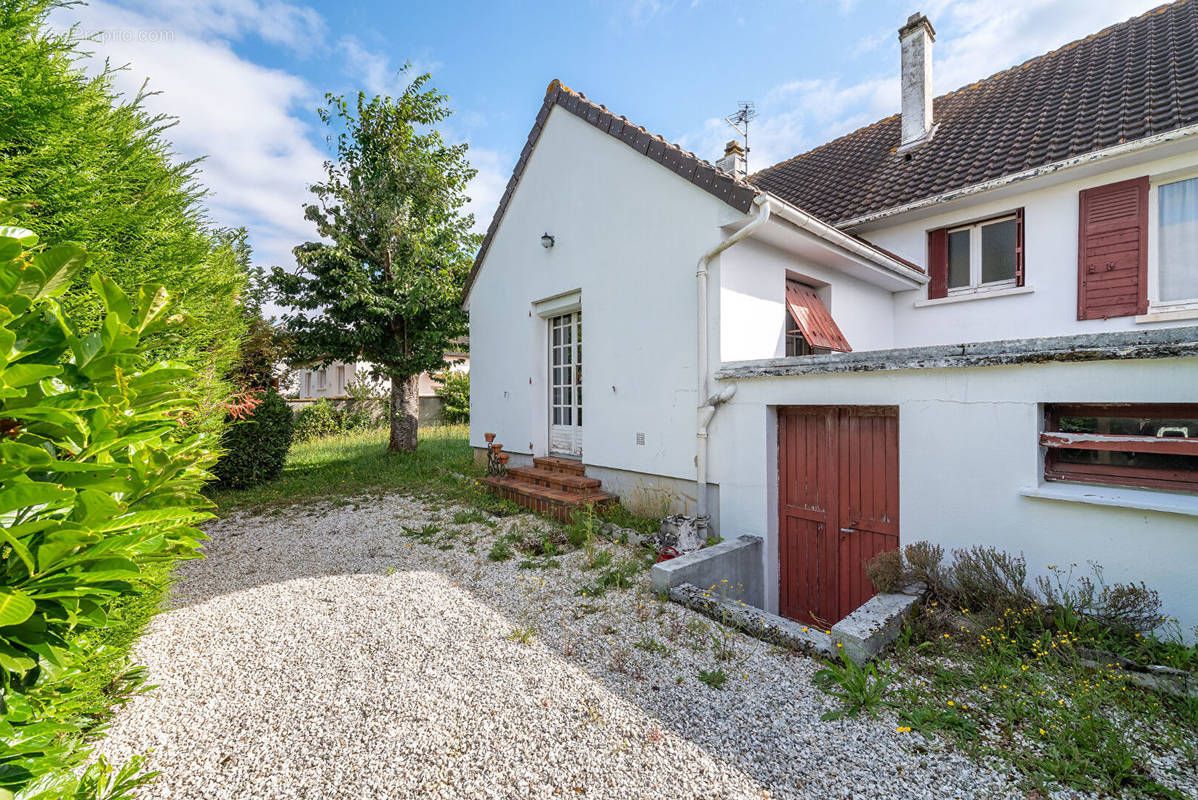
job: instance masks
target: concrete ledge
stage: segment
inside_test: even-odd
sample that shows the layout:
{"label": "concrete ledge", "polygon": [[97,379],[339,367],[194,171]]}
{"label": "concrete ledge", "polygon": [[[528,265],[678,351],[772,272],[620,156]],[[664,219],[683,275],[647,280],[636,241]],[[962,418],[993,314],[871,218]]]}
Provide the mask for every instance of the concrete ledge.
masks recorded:
{"label": "concrete ledge", "polygon": [[705,589],[715,586],[721,594],[756,607],[764,606],[763,587],[762,539],[755,536],[742,536],[737,539],[718,543],[654,565],[651,571],[651,585],[654,592],[666,592],[685,583]]}
{"label": "concrete ledge", "polygon": [[879,594],[869,599],[856,610],[831,628],[831,638],[842,645],[844,651],[857,665],[862,665],[878,655],[898,637],[905,621],[920,600],[920,593],[916,589],[913,593]]}
{"label": "concrete ledge", "polygon": [[1131,683],[1148,689],[1180,697],[1185,697],[1198,699],[1198,674],[1159,665],[1144,665],[1105,651],[1080,648],[1077,651],[1081,665],[1099,672],[1107,670],[1117,670],[1120,676]]}
{"label": "concrete ledge", "polygon": [[1081,362],[1101,360],[1152,359],[1198,356],[1198,325],[1159,329],[980,342],[733,362],[724,363],[715,375],[717,379],[732,380],[799,375],[901,370],[980,367],[1059,362]]}
{"label": "concrete ledge", "polygon": [[832,637],[817,628],[807,626],[769,613],[741,602],[728,599],[712,591],[686,583],[669,588],[669,598],[723,624],[765,641],[798,650],[809,654],[830,657],[835,649]]}

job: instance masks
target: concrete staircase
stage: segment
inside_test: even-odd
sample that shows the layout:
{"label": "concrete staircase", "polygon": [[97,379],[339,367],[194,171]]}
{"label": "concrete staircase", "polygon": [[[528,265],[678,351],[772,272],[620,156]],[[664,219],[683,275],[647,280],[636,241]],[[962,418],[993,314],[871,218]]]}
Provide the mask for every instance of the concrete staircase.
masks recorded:
{"label": "concrete staircase", "polygon": [[493,494],[536,512],[568,523],[575,512],[589,504],[597,507],[616,502],[618,497],[601,490],[601,482],[597,479],[585,477],[585,466],[581,462],[559,457],[536,457],[532,467],[513,467],[508,469],[506,475],[490,475],[481,479]]}

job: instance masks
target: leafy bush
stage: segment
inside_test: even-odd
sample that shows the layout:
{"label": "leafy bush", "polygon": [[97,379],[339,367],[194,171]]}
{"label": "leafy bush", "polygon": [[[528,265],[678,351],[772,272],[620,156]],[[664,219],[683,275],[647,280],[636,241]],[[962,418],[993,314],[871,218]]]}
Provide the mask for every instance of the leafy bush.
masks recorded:
{"label": "leafy bush", "polygon": [[0,759],[0,796],[43,797],[125,797],[139,781],[136,762],[115,773],[104,762],[85,766],[88,739],[95,735],[93,710],[79,704],[96,654],[82,632],[119,626],[124,600],[151,585],[172,561],[194,555],[203,537],[194,524],[210,516],[200,492],[215,456],[214,438],[197,424],[202,406],[185,390],[195,384],[195,372],[181,364],[146,359],[146,340],[163,335],[177,319],[167,317],[168,295],[162,287],[144,287],[134,303],[112,280],[93,275],[89,284],[105,310],[100,329],[87,334],[58,302],[86,261],[84,250],[71,244],[39,249],[33,233],[3,223],[19,205],[0,201],[0,432],[0,655],[0,729],[5,747]]}
{"label": "leafy bush", "polygon": [[445,370],[433,377],[441,384],[434,390],[443,403],[440,414],[447,424],[455,424],[468,422],[470,417],[470,381],[468,372]]}
{"label": "leafy bush", "polygon": [[323,398],[302,408],[295,418],[294,431],[294,442],[301,442],[336,434],[342,432],[341,420],[336,410],[327,399]]}
{"label": "leafy bush", "polygon": [[55,0],[9,0],[0,13],[0,93],[5,108],[0,130],[0,185],[14,197],[36,193],[37,203],[15,212],[23,224],[41,232],[45,240],[87,242],[91,255],[87,264],[72,275],[70,289],[58,299],[81,333],[99,330],[106,313],[101,298],[87,289],[90,275],[102,274],[132,296],[143,283],[160,283],[172,297],[174,310],[187,318],[187,325],[144,335],[141,342],[152,358],[182,361],[197,370],[192,383],[202,402],[197,423],[217,431],[224,416],[222,401],[231,391],[225,378],[235,361],[245,323],[237,299],[244,282],[244,231],[209,231],[201,201],[204,189],[195,182],[195,162],[176,158],[163,134],[173,120],[148,112],[143,104],[144,94],[128,100],[118,97],[113,81],[117,66],[90,77],[81,69],[80,56],[91,44],[46,23],[47,13],[64,4]]}
{"label": "leafy bush", "polygon": [[372,429],[381,426],[385,420],[386,401],[380,390],[368,380],[355,379],[344,388],[348,399],[341,416],[342,429],[347,432]]}
{"label": "leafy bush", "polygon": [[902,555],[898,550],[881,552],[869,559],[865,565],[866,575],[877,591],[881,593],[894,593],[903,587],[905,573]]}
{"label": "leafy bush", "polygon": [[948,587],[943,565],[944,549],[940,546],[924,541],[918,541],[904,547],[904,553],[910,578],[923,583],[935,596],[948,597]]}
{"label": "leafy bush", "polygon": [[1023,555],[1014,556],[989,546],[977,545],[967,549],[954,551],[953,572],[953,589],[956,603],[968,609],[982,609],[996,613],[1006,609],[1021,609],[1035,605],[1035,596],[1026,584],[1027,570]]}
{"label": "leafy bush", "polygon": [[274,389],[263,392],[259,401],[247,418],[230,420],[221,437],[222,454],[213,471],[221,487],[237,489],[260,485],[276,478],[285,462],[293,437],[294,415],[286,401]]}
{"label": "leafy bush", "polygon": [[1142,634],[1156,629],[1163,621],[1159,594],[1142,583],[1116,584],[1106,585],[1102,579],[1102,569],[1092,564],[1095,580],[1083,575],[1074,582],[1071,569],[1067,575],[1059,567],[1049,567],[1054,574],[1054,580],[1041,576],[1037,581],[1038,588],[1049,606],[1060,610],[1057,615],[1063,620],[1070,617],[1084,616],[1117,634]]}

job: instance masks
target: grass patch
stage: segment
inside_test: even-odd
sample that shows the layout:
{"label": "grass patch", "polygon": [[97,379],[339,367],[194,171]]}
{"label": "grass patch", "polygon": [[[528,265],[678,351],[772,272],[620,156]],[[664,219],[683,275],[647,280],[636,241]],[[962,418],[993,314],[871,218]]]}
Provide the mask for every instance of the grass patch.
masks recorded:
{"label": "grass patch", "polygon": [[513,511],[474,483],[484,472],[475,465],[466,425],[424,427],[420,429],[418,449],[412,453],[387,453],[388,434],[386,430],[368,430],[320,438],[295,444],[279,477],[267,484],[242,490],[208,490],[208,495],[223,511],[236,510],[260,512],[268,509],[342,497],[349,493],[400,488],[413,495],[432,494],[470,506],[478,512],[496,511],[502,514]]}
{"label": "grass patch", "polygon": [[493,543],[488,553],[488,560],[495,562],[501,562],[509,560],[515,556],[515,552],[505,539],[500,538]]}
{"label": "grass patch", "polygon": [[[1151,776],[1150,753],[1171,751],[1187,770],[1198,770],[1198,702],[1144,689],[1133,684],[1116,661],[1094,670],[1082,664],[1078,650],[1102,649],[1180,664],[1192,664],[1196,647],[1148,635],[1120,634],[1080,617],[1045,614],[1042,609],[1023,607],[965,627],[947,627],[939,610],[921,611],[901,640],[897,659],[905,674],[895,707],[900,720],[915,731],[946,736],[977,758],[999,757],[1021,774],[1029,787],[1049,793],[1059,787],[1130,797],[1172,798],[1181,796]],[[1131,640],[1120,645],[1121,635]]]}

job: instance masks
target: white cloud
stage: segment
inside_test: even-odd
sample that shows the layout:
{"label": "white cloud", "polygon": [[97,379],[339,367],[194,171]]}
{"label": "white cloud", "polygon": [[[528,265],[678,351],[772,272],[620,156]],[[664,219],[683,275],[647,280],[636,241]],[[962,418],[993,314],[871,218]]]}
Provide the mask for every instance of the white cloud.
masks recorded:
{"label": "white cloud", "polygon": [[302,54],[324,47],[325,24],[319,13],[309,7],[278,0],[128,0],[123,6],[146,19],[166,21],[193,36],[241,39],[249,32],[270,43],[285,46]]}
{"label": "white cloud", "polygon": [[471,198],[466,210],[474,215],[474,232],[484,233],[489,225],[510,177],[514,158],[491,150],[471,147],[468,151],[467,155],[472,165],[477,171],[475,178],[470,182],[467,193]]}
{"label": "white cloud", "polygon": [[386,55],[367,48],[357,37],[346,35],[339,39],[336,46],[339,53],[344,57],[348,73],[361,83],[361,87],[370,94],[383,94],[394,97],[399,96],[414,77],[426,73],[433,73],[443,66],[441,62],[421,59],[412,59],[407,62],[410,66],[406,76],[401,71],[403,65],[395,66]]}
{"label": "white cloud", "polygon": [[[949,92],[1159,5],[1159,0],[1112,0],[1098,5],[1090,0],[1030,0],[1020,3],[995,3],[991,0],[924,0],[925,11],[939,32],[934,48],[934,82],[936,94]],[[896,31],[906,18],[895,20],[891,30],[867,32],[856,45],[856,52],[879,64],[872,76],[846,83],[836,76],[796,78],[773,87],[757,105],[759,115],[750,134],[750,170],[761,169],[899,111],[899,47]],[[735,135],[721,118],[712,118],[678,140],[706,160],[716,160],[723,152],[723,143]]]}
{"label": "white cloud", "polygon": [[302,77],[245,60],[234,52],[226,39],[269,31],[280,40],[314,35],[321,25],[305,10],[279,3],[255,3],[221,0],[205,5],[170,1],[152,7],[122,8],[103,1],[57,11],[51,21],[64,27],[78,21],[80,31],[104,31],[89,48],[94,54],[88,68],[98,69],[105,59],[128,68],[115,74],[116,89],[132,98],[148,77],[150,90],[160,92],[146,99],[147,109],[179,118],[167,135],[182,158],[207,157],[199,166],[199,181],[211,191],[205,202],[216,225],[248,227],[258,264],[292,266],[291,248],[315,233],[301,215],[309,184],[321,178],[323,157],[312,136],[313,112],[320,95]]}

